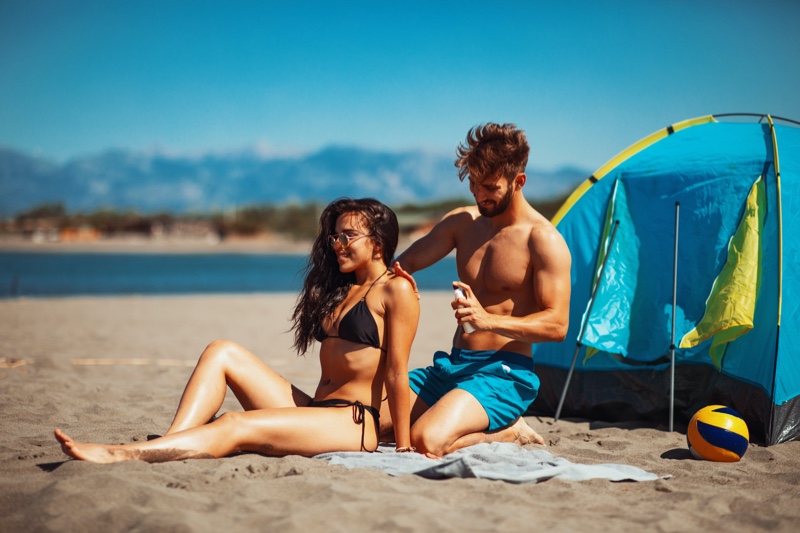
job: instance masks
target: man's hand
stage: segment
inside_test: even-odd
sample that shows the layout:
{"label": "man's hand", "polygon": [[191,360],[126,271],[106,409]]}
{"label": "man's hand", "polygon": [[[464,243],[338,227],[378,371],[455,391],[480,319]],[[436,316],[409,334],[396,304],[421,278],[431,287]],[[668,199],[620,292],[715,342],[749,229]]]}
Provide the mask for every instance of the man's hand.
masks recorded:
{"label": "man's hand", "polygon": [[465,297],[454,299],[451,303],[451,307],[456,311],[455,316],[459,324],[463,325],[465,322],[469,322],[476,330],[487,330],[490,326],[488,319],[489,315],[474,295],[469,285],[459,281],[453,281],[453,287],[459,287],[464,291]]}
{"label": "man's hand", "polygon": [[414,279],[410,273],[406,271],[401,267],[400,263],[396,261],[394,264],[394,274],[398,276],[402,277],[406,279],[411,283],[414,290],[417,296],[417,300],[421,298],[417,285]]}

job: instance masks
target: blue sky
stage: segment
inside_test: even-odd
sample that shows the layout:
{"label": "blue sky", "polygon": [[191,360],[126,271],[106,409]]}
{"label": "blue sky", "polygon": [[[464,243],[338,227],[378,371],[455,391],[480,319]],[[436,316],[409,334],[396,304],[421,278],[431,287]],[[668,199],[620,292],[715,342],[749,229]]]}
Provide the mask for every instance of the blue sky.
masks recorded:
{"label": "blue sky", "polygon": [[265,153],[284,154],[311,151],[332,144],[391,150],[421,149],[450,155],[472,125],[487,121],[514,122],[527,131],[532,147],[532,166],[550,169],[569,164],[592,170],[641,137],[675,122],[710,113],[755,112],[800,119],[800,2],[792,0],[728,1],[581,1],[337,2],[0,0],[0,145],[61,161],[111,148],[156,149],[179,154],[232,151],[256,146]]}

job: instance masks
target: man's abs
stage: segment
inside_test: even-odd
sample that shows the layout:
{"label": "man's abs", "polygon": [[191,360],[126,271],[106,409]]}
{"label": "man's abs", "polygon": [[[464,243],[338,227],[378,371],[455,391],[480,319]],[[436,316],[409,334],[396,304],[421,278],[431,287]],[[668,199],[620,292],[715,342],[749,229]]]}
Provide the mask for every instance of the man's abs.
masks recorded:
{"label": "man's abs", "polygon": [[454,337],[453,345],[458,348],[481,351],[488,350],[495,350],[513,352],[529,357],[531,356],[532,348],[532,344],[527,342],[519,341],[490,332],[486,331],[475,331],[471,334],[467,334],[463,332],[462,328],[458,328]]}

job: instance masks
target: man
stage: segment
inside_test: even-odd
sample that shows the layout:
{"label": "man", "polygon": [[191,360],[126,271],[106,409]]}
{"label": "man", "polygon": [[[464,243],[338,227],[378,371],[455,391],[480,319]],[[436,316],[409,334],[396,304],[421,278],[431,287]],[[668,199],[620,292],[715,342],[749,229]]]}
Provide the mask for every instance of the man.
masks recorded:
{"label": "man", "polygon": [[[477,204],[452,210],[425,236],[413,243],[397,260],[396,271],[408,276],[437,262],[455,249],[459,282],[453,284],[464,289],[465,297],[456,299],[452,304],[458,324],[451,353],[436,352],[433,367],[411,371],[409,376],[412,393],[412,443],[419,452],[434,456],[441,456],[468,445],[490,441],[545,442],[521,417],[537,395],[539,381],[533,370],[532,343],[563,341],[568,325],[571,256],[565,242],[554,226],[528,203],[522,193],[529,150],[524,132],[513,125],[488,123],[470,130],[465,143],[458,147],[456,164],[460,180],[466,179]],[[475,332],[465,332],[465,324],[470,324]]]}

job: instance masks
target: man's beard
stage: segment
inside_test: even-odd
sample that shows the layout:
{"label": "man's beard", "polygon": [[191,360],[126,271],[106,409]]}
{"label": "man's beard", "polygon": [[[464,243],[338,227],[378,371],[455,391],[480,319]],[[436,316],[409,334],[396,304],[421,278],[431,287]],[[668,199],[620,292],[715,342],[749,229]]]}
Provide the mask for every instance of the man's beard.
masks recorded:
{"label": "man's beard", "polygon": [[481,215],[488,218],[492,218],[505,212],[511,203],[514,192],[513,187],[509,187],[506,195],[492,208],[488,208],[478,204],[477,206]]}

